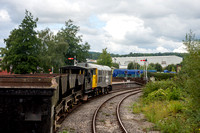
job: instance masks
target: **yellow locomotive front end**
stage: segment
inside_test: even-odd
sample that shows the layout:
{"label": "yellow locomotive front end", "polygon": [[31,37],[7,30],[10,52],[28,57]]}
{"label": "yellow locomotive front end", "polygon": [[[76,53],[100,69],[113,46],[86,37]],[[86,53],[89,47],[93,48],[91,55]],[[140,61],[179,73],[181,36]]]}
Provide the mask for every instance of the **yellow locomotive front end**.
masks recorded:
{"label": "yellow locomotive front end", "polygon": [[96,67],[93,71],[93,75],[92,84],[92,89],[96,88],[97,86],[97,79],[98,71]]}

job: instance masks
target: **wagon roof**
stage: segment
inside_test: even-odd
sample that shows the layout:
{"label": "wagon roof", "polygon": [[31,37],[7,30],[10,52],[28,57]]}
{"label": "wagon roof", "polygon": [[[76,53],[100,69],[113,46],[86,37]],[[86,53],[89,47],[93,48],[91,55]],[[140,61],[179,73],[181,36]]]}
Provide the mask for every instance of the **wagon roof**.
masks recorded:
{"label": "wagon roof", "polygon": [[87,68],[80,66],[63,66],[65,67],[61,67],[61,69],[81,69],[82,70],[87,69]]}
{"label": "wagon roof", "polygon": [[0,89],[4,88],[21,89],[56,89],[58,85],[56,78],[61,74],[17,74],[13,75],[1,75],[0,78]]}

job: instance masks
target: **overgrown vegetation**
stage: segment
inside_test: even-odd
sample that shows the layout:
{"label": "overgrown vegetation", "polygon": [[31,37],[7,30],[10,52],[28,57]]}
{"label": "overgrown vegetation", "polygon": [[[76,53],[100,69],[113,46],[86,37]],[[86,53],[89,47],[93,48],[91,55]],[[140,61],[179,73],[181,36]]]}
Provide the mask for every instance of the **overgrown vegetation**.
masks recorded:
{"label": "overgrown vegetation", "polygon": [[188,56],[184,59],[183,64],[182,71],[176,76],[170,79],[152,82],[149,82],[143,89],[143,95],[138,103],[133,104],[133,113],[144,113],[147,119],[151,122],[155,123],[153,130],[160,130],[163,132],[172,133],[176,132],[177,133],[182,133],[199,132],[200,126],[200,92],[199,94],[200,78],[199,74],[200,72],[199,66],[200,54],[200,43],[198,39],[195,39],[194,35],[191,31],[190,33],[186,35],[186,38],[184,42],[189,52]]}
{"label": "overgrown vegetation", "polygon": [[[170,79],[175,77],[177,75],[173,73],[158,73],[148,72],[147,74],[148,78],[153,77],[156,79],[154,80],[160,80],[158,81]],[[143,77],[143,73],[141,76]]]}

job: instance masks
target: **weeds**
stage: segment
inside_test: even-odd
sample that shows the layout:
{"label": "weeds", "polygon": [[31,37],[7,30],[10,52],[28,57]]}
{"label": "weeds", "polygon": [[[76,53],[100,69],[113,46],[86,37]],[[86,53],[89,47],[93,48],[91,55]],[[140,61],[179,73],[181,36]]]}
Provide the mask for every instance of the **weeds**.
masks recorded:
{"label": "weeds", "polygon": [[105,120],[103,119],[101,120],[98,121],[104,123],[105,123]]}
{"label": "weeds", "polygon": [[200,124],[200,110],[195,110],[195,106],[194,108],[193,105],[191,98],[184,96],[183,98],[183,90],[181,90],[172,80],[169,80],[165,81],[158,81],[154,83],[149,83],[145,86],[144,90],[144,94],[142,98],[140,99],[138,103],[134,103],[132,107],[133,113],[143,113],[147,119],[149,121],[155,123],[155,127],[153,128],[161,130],[161,132],[174,133],[174,132],[179,133],[199,132],[200,127],[199,122]]}

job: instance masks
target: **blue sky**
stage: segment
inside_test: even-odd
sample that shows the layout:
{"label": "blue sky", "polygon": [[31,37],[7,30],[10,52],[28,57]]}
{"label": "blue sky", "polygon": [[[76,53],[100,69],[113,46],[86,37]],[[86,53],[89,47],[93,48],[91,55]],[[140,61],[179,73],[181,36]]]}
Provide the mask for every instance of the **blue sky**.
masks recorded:
{"label": "blue sky", "polygon": [[48,27],[56,34],[64,25],[68,19],[73,20],[75,25],[80,26],[80,30],[79,34],[83,36],[83,41],[88,42],[91,46],[91,51],[101,52],[103,48],[107,48],[108,52],[117,54],[140,53],[170,52],[185,52],[184,46],[182,42],[184,40],[185,34],[191,30],[195,33],[197,38],[200,34],[200,21],[199,17],[200,7],[199,9],[200,1],[198,0],[175,0],[177,1],[169,0],[165,1],[161,0],[111,0],[104,0],[77,0],[73,1],[67,0],[59,0],[55,1],[51,0],[29,0],[28,2],[24,0],[0,0],[0,47],[6,47],[3,40],[8,37],[11,31],[19,25],[24,17],[26,9],[33,14],[34,18],[38,17],[39,18],[37,30],[42,30]]}

